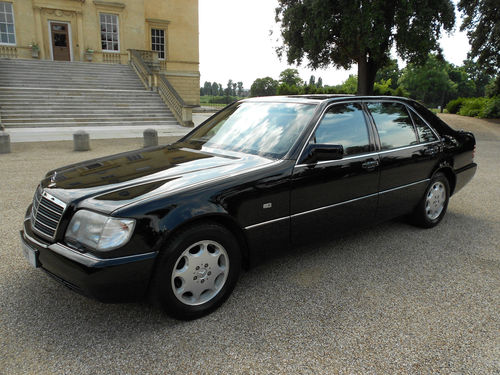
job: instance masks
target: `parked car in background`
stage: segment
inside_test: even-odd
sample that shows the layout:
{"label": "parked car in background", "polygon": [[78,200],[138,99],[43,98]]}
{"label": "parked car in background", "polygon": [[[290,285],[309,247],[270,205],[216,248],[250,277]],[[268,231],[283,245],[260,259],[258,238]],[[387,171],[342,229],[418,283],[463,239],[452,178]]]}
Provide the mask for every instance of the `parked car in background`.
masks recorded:
{"label": "parked car in background", "polygon": [[286,251],[301,241],[311,241],[318,234],[337,233],[407,214],[416,225],[428,228],[438,225],[445,214],[450,196],[459,191],[473,176],[477,167],[474,161],[475,140],[472,133],[454,130],[417,102],[396,97],[293,96],[246,99],[235,103],[218,112],[175,144],[132,151],[63,167],[47,173],[36,190],[32,205],[28,206],[21,235],[23,250],[30,262],[72,289],[102,301],[115,301],[148,296],[159,303],[168,314],[178,319],[193,319],[211,312],[226,300],[236,284],[240,271],[281,250]]}

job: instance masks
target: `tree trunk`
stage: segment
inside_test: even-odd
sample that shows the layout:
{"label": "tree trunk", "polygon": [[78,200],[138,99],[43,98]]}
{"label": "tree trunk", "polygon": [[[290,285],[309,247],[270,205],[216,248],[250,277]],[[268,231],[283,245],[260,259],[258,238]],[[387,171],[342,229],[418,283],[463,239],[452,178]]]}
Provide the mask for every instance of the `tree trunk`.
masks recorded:
{"label": "tree trunk", "polygon": [[362,55],[358,61],[358,80],[357,95],[373,95],[373,90],[375,78],[378,68],[374,61],[370,58],[366,59],[366,57]]}

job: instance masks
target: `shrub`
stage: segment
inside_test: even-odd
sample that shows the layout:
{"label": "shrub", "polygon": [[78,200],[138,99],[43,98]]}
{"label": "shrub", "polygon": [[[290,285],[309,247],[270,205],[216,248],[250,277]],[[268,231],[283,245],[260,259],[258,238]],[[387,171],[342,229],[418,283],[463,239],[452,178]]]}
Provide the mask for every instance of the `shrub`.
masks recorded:
{"label": "shrub", "polygon": [[461,98],[462,97],[449,101],[446,107],[448,113],[455,114],[459,111],[463,104],[467,99],[465,98]]}
{"label": "shrub", "polygon": [[458,112],[459,115],[473,117],[477,117],[481,111],[482,107],[486,104],[487,98],[481,97],[479,98],[471,98],[464,100],[464,101]]}
{"label": "shrub", "polygon": [[500,118],[500,96],[496,96],[496,97],[489,98],[482,107],[479,113],[478,117],[485,118]]}

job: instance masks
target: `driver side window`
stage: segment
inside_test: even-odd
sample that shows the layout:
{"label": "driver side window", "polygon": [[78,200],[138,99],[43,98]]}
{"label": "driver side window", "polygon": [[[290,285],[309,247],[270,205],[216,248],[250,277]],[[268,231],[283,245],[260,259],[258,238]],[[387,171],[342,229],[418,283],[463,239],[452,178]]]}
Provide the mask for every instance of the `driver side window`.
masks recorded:
{"label": "driver side window", "polygon": [[325,114],[316,130],[310,143],[336,145],[342,145],[344,149],[344,155],[350,155],[362,153],[370,151],[370,144],[368,132],[364,114],[360,104],[354,103],[333,105]]}

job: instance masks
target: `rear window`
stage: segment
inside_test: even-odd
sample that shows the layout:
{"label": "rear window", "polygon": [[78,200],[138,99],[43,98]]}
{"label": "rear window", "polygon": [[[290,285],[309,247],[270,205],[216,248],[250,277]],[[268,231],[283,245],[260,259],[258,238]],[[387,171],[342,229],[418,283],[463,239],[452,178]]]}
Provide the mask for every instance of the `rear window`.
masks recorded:
{"label": "rear window", "polygon": [[414,113],[411,113],[419,138],[420,142],[422,143],[436,141],[437,139],[434,133],[427,124],[423,121],[421,117]]}
{"label": "rear window", "polygon": [[377,128],[381,144],[381,150],[388,150],[417,144],[417,138],[414,129],[412,120],[406,108],[403,104],[391,102],[386,102],[372,103],[368,102],[367,106],[373,118]]}

